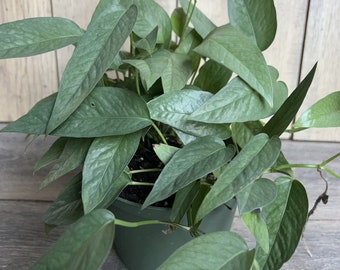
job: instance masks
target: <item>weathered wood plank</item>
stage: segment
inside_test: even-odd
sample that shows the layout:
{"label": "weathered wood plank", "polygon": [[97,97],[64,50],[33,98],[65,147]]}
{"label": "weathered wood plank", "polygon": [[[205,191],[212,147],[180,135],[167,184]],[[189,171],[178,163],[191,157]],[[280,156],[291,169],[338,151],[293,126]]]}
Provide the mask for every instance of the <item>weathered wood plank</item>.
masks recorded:
{"label": "weathered wood plank", "polygon": [[[302,78],[306,75],[315,63],[318,62],[318,66],[313,83],[301,112],[321,98],[325,96],[329,93],[340,89],[340,78],[338,74],[338,70],[340,59],[339,51],[340,47],[340,30],[339,32],[340,19],[339,15],[340,9],[340,1],[336,0],[330,0],[326,1],[320,0],[310,0],[310,9],[306,35],[305,45],[303,57],[302,70]],[[294,139],[305,140],[340,141],[340,133],[335,129],[310,129],[312,130],[303,131],[294,135]]]}
{"label": "weathered wood plank", "polygon": [[[37,101],[53,92],[57,91],[57,82],[56,63],[55,52],[45,54],[32,57],[3,60],[0,61],[0,121],[11,121],[16,119],[28,111]],[[32,1],[18,0],[2,0],[0,3],[0,23],[32,17],[47,16],[51,16],[51,8],[49,0],[36,0]]]}

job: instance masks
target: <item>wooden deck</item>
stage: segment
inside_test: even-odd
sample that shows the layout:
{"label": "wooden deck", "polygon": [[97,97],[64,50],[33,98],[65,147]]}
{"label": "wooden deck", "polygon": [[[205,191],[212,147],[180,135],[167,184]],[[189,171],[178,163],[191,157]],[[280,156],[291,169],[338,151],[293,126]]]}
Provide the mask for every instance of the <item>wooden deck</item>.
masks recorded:
{"label": "wooden deck", "polygon": [[[64,179],[41,191],[37,190],[45,171],[32,175],[32,169],[37,159],[47,148],[48,144],[53,141],[49,138],[38,138],[29,144],[24,135],[16,134],[0,134],[0,269],[13,269],[17,270],[28,269],[51,245],[64,230],[59,228],[49,235],[45,234],[44,227],[41,217],[62,186]],[[303,269],[340,269],[340,180],[327,176],[329,183],[329,201],[327,205],[320,204],[315,213],[310,219],[305,231],[304,237],[291,261],[286,264],[282,269],[292,269],[296,270]],[[331,155],[340,151],[340,143],[295,142],[285,141],[283,147],[287,157],[291,162],[296,163],[306,162],[311,163],[319,163]],[[324,190],[324,183],[316,171],[301,169],[296,172],[296,178],[300,180],[306,185],[311,205]],[[125,269],[113,251],[103,269]],[[242,225],[240,219],[236,217],[233,228],[252,242],[251,238]],[[340,173],[340,161],[332,165]]]}

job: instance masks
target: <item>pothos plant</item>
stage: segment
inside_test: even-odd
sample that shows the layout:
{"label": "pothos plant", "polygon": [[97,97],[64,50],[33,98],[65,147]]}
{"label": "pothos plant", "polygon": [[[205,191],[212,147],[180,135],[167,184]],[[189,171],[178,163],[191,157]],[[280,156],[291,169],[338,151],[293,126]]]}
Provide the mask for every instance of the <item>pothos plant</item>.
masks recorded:
{"label": "pothos plant", "polygon": [[[38,170],[48,165],[52,166],[41,187],[47,186],[64,175],[72,175],[69,183],[44,215],[44,222],[50,227],[73,224],[69,229],[35,265],[32,269],[97,269],[102,265],[112,245],[116,226],[138,226],[159,221],[129,223],[118,219],[107,209],[126,187],[148,186],[151,190],[142,201],[142,209],[173,197],[171,220],[161,221],[172,228],[183,229],[197,237],[176,251],[159,269],[171,269],[180,257],[181,269],[193,269],[193,260],[205,269],[219,269],[223,266],[241,265],[245,269],[277,269],[291,257],[298,243],[307,220],[308,200],[304,187],[294,176],[292,169],[296,166],[288,162],[281,150],[280,135],[285,132],[296,115],[312,81],[316,65],[289,96],[286,84],[278,80],[279,72],[267,64],[262,53],[273,41],[276,30],[276,14],[273,0],[228,0],[229,23],[218,27],[196,7],[196,1],[180,0],[181,7],[175,9],[170,17],[154,0],[100,0],[86,31],[66,18],[32,18],[0,24],[0,58],[24,57],[39,54],[72,44],[76,47],[61,78],[59,91],[41,100],[25,115],[5,127],[1,132],[14,132],[57,137],[56,141],[37,163],[34,170]],[[249,249],[245,240],[234,232],[219,232],[200,235],[199,225],[208,213],[236,197],[239,214],[256,240],[256,248]],[[340,92],[335,92],[316,103],[297,120],[290,132],[312,127],[339,126]],[[144,158],[153,157],[147,166],[135,168],[131,165],[137,155]],[[320,164],[311,166],[340,177],[326,166],[340,154]],[[156,175],[155,181],[136,181],[142,173],[148,178],[148,173]],[[185,214],[190,215],[189,224],[179,224]],[[123,51],[121,47],[129,39],[130,51]],[[213,259],[207,261],[203,253]]]}

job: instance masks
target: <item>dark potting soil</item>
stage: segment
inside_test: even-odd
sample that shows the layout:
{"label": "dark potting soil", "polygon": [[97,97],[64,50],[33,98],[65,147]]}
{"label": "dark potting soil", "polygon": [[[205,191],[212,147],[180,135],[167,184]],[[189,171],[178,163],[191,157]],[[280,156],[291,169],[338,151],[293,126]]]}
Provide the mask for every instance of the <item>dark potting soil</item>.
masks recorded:
{"label": "dark potting soil", "polygon": [[[162,169],[164,166],[155,153],[152,148],[151,143],[150,146],[140,145],[136,153],[130,162],[128,166],[130,170],[140,170],[144,169],[157,168]],[[152,188],[152,186],[129,185],[121,192],[120,197],[136,203],[143,204],[146,198],[150,192]],[[132,180],[138,182],[154,183],[157,179],[160,173],[161,172],[149,172],[147,173],[138,173],[132,175]],[[174,200],[174,195],[164,200],[156,203],[152,206],[165,207],[171,207]]]}

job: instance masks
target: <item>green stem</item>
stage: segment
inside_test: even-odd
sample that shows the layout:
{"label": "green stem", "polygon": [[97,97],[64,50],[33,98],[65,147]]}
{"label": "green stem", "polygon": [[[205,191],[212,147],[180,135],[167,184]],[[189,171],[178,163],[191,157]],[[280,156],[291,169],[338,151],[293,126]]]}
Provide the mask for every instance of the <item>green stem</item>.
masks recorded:
{"label": "green stem", "polygon": [[182,229],[188,231],[190,231],[190,227],[185,226],[180,224],[175,223],[167,222],[156,220],[147,220],[135,222],[131,222],[118,219],[116,219],[115,222],[116,225],[120,226],[133,228],[141,226],[150,225],[155,225],[159,224],[164,225],[168,225],[172,226],[176,228]]}
{"label": "green stem", "polygon": [[154,186],[154,183],[145,182],[141,182],[133,181],[129,183],[129,185],[136,186]]}
{"label": "green stem", "polygon": [[159,172],[162,170],[159,168],[147,168],[149,169],[134,170],[129,171],[128,174],[135,174],[142,173],[155,172]]}
{"label": "green stem", "polygon": [[152,120],[152,125],[153,127],[156,131],[160,137],[163,143],[167,145],[168,145],[168,144],[164,136],[160,130],[154,122]]}
{"label": "green stem", "polygon": [[336,154],[329,158],[325,161],[321,163],[321,166],[325,166],[327,164],[331,162],[337,158],[340,157],[340,152]]}
{"label": "green stem", "polygon": [[181,32],[180,43],[183,39],[184,38],[184,34],[185,34],[191,19],[193,15],[193,13],[195,9],[196,3],[197,5],[197,0],[194,0],[194,2],[192,5],[192,0],[190,0],[187,11],[186,21],[185,22],[182,33]]}
{"label": "green stem", "polygon": [[141,95],[141,94],[139,82],[139,72],[137,68],[135,68],[135,77],[136,87],[137,93],[140,97]]}
{"label": "green stem", "polygon": [[275,168],[275,170],[279,171],[279,170],[291,168],[314,168],[318,169],[320,166],[317,164],[284,164],[282,165],[281,165]]}

